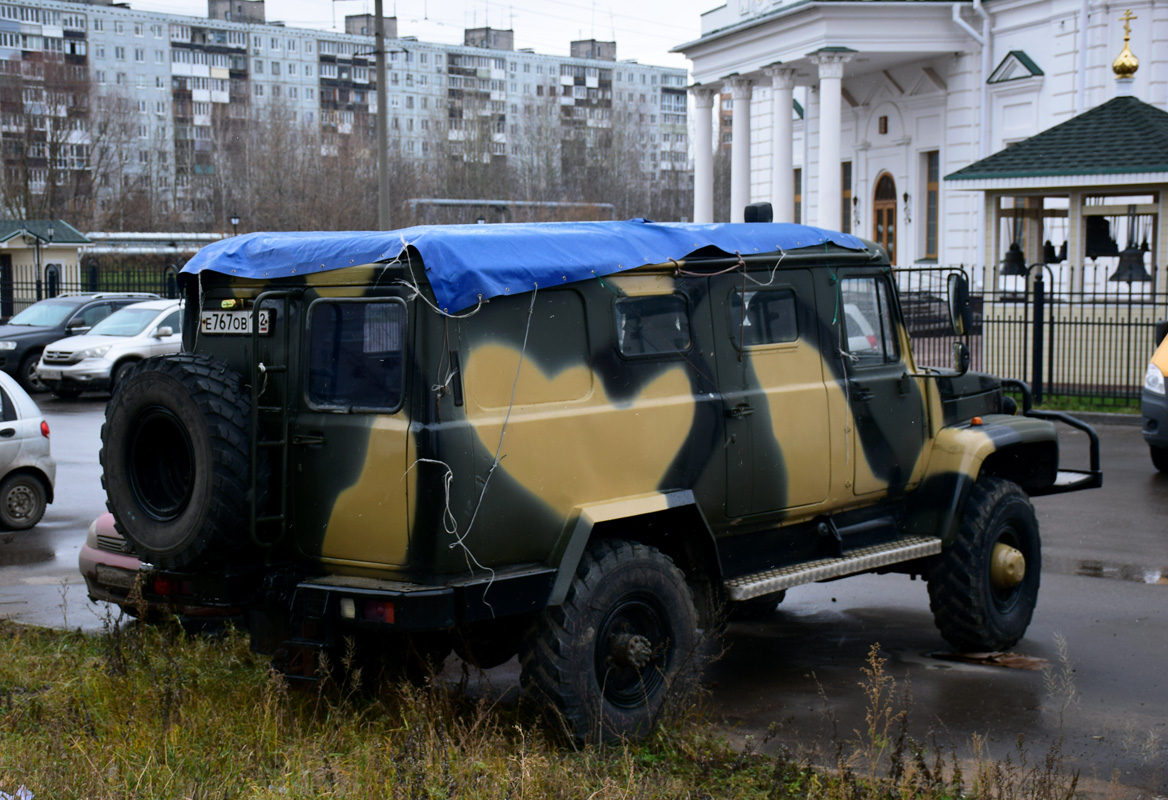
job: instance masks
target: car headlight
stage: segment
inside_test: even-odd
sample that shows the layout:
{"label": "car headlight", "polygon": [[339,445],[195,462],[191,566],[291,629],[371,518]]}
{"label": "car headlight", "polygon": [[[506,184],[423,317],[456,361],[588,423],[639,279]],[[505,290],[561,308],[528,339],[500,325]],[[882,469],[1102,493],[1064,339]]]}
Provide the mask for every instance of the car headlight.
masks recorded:
{"label": "car headlight", "polygon": [[1144,381],[1144,388],[1151,392],[1162,395],[1166,394],[1165,377],[1158,367],[1150,363]]}
{"label": "car headlight", "polygon": [[104,345],[86,349],[75,353],[75,358],[82,360],[90,358],[98,358],[103,356],[111,349],[112,345]]}
{"label": "car headlight", "polygon": [[0,351],[7,351],[16,349],[17,344],[15,341],[7,340],[0,340]]}

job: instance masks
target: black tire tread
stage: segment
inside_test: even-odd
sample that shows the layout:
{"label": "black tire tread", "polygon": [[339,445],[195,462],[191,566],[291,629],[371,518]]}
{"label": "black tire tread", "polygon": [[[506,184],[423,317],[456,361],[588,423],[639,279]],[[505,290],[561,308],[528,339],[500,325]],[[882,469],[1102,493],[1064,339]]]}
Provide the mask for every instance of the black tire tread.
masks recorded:
{"label": "black tire tread", "polygon": [[[1012,646],[1022,637],[1004,636],[994,627],[990,612],[993,600],[986,595],[977,568],[983,543],[982,538],[990,525],[995,509],[1003,502],[1022,501],[1035,529],[1037,525],[1031,501],[1015,483],[998,477],[981,477],[975,484],[966,503],[965,512],[955,539],[943,553],[928,582],[930,604],[936,626],[948,643],[961,652],[988,651],[1000,650]],[[1041,570],[1040,556],[1028,558],[1027,572]],[[1025,614],[1025,623],[1029,623],[1032,607]]]}
{"label": "black tire tread", "polygon": [[697,615],[691,591],[682,572],[671,559],[654,548],[640,543],[621,540],[599,540],[591,544],[584,554],[562,605],[549,608],[524,639],[519,652],[522,686],[540,700],[554,707],[577,742],[595,742],[598,737],[606,741],[617,739],[601,720],[601,732],[596,729],[597,723],[588,705],[590,699],[573,690],[571,676],[586,666],[574,662],[571,656],[573,650],[570,620],[585,615],[590,600],[606,576],[621,563],[632,561],[650,562],[666,571],[686,594],[696,631]]}
{"label": "black tire tread", "polygon": [[112,501],[107,498],[107,507],[114,516],[116,529],[157,566],[179,570],[198,563],[214,548],[226,554],[243,545],[247,536],[240,536],[240,510],[248,508],[250,481],[250,396],[244,390],[241,377],[221,362],[202,355],[178,354],[151,358],[137,362],[114,389],[107,411],[107,421],[101,428],[102,448],[98,456],[102,467],[102,484],[109,498],[109,489],[106,450],[111,446],[121,446],[121,442],[109,442],[109,414],[121,396],[141,376],[153,372],[163,373],[183,384],[198,407],[202,410],[212,455],[212,472],[205,529],[181,553],[169,554],[151,552],[137,540],[133,527],[122,520]]}
{"label": "black tire tread", "polygon": [[1161,447],[1150,444],[1150,451],[1151,459],[1155,468],[1159,471],[1168,473],[1168,447]]}

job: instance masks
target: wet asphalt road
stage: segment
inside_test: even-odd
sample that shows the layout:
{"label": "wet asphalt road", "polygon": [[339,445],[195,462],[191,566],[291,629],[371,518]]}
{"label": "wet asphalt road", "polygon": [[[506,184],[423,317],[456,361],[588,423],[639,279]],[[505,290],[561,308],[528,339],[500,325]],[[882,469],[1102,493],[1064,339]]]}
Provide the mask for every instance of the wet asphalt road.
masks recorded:
{"label": "wet asphalt road", "polygon": [[[990,756],[1017,758],[1016,743],[1024,735],[1028,759],[1039,763],[1060,739],[1065,766],[1081,770],[1080,786],[1105,795],[1112,780],[1114,796],[1168,797],[1168,476],[1154,471],[1136,425],[1100,422],[1105,488],[1035,500],[1044,542],[1043,584],[1033,624],[1014,652],[1047,660],[1057,675],[1065,670],[1058,643],[1063,640],[1071,688],[1052,689],[1042,672],[957,663],[934,657],[946,649],[933,626],[924,583],[901,576],[866,576],[791,590],[771,623],[734,623],[724,636],[725,655],[708,670],[709,713],[734,738],[763,738],[774,725],[778,734],[764,747],[795,746],[830,762],[840,739],[848,748],[864,728],[865,698],[859,683],[869,648],[875,643],[901,693],[907,686],[909,730],[914,737],[970,756],[977,735]],[[28,624],[100,629],[107,610],[89,603],[75,563],[89,522],[105,508],[97,458],[105,397],[92,396],[73,403],[37,396],[50,425],[58,472],[56,501],[33,531],[0,535],[0,614]],[[1063,439],[1064,466],[1086,463],[1085,436],[1070,431]],[[505,695],[516,691],[515,661],[487,673],[490,684]]]}

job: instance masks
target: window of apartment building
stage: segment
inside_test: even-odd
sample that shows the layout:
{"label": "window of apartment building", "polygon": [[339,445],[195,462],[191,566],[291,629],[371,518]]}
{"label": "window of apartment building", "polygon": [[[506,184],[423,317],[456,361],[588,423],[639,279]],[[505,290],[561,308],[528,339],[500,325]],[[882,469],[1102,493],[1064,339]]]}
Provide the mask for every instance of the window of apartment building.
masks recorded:
{"label": "window of apartment building", "polygon": [[135,82],[136,88],[141,89],[146,88],[145,80],[145,76],[140,74],[135,76]]}
{"label": "window of apartment building", "polygon": [[94,74],[96,82],[99,84],[106,84],[106,75],[105,71],[101,70],[96,70]]}
{"label": "window of apartment building", "polygon": [[257,74],[264,74],[264,62],[260,59],[254,59],[253,64],[253,72]]}
{"label": "window of apartment building", "polygon": [[165,101],[156,101],[155,111],[158,115],[164,115],[166,111],[166,105]]}
{"label": "window of apartment building", "polygon": [[104,21],[98,17],[93,20],[92,30],[96,32],[100,32],[104,30]]}
{"label": "window of apartment building", "polygon": [[[306,99],[310,100],[314,99],[314,88],[306,88]],[[311,121],[311,114],[309,114],[309,121]]]}
{"label": "window of apartment building", "polygon": [[116,75],[116,81],[115,81],[117,85],[126,85],[126,73],[118,72]]}
{"label": "window of apartment building", "polygon": [[295,39],[288,39],[286,42],[286,51],[290,53],[296,52],[296,44],[297,44]]}
{"label": "window of apartment building", "polygon": [[802,169],[797,167],[794,171],[793,181],[794,189],[794,207],[793,222],[800,223],[802,219]]}
{"label": "window of apartment building", "polygon": [[264,96],[264,88],[263,84],[254,84],[254,92],[255,96],[260,97]]}
{"label": "window of apartment building", "polygon": [[414,96],[406,96],[405,101],[405,107],[408,109],[414,109]]}
{"label": "window of apartment building", "polygon": [[390,74],[390,83],[395,86],[399,84],[399,73],[394,72]]}
{"label": "window of apartment building", "polygon": [[165,52],[157,48],[154,52],[154,60],[155,64],[161,64],[165,63]]}
{"label": "window of apartment building", "polygon": [[[312,41],[307,41],[304,45],[304,52],[309,54],[313,53],[314,49],[314,45]],[[307,116],[310,122],[313,115],[310,113]]]}
{"label": "window of apartment building", "polygon": [[262,47],[262,37],[258,35],[252,37],[252,47],[258,49]]}
{"label": "window of apartment building", "polygon": [[148,127],[144,124],[140,124],[138,127],[138,138],[148,138]]}
{"label": "window of apartment building", "polygon": [[270,64],[270,73],[274,76],[278,76],[280,73],[280,63],[276,61],[272,61]]}
{"label": "window of apartment building", "polygon": [[296,99],[298,96],[298,91],[297,87],[289,87],[289,97],[292,99]]}
{"label": "window of apartment building", "polygon": [[272,87],[272,97],[281,97],[281,86],[277,84]]}
{"label": "window of apartment building", "polygon": [[280,50],[280,40],[276,37],[270,37],[270,48],[274,50]]}
{"label": "window of apartment building", "polygon": [[296,65],[290,62],[287,66],[288,67],[287,72],[289,76],[294,76],[296,73]]}
{"label": "window of apartment building", "polygon": [[841,233],[851,233],[852,213],[852,162],[846,161],[841,164]]}
{"label": "window of apartment building", "polygon": [[159,38],[159,39],[163,37],[163,30],[162,25],[158,24],[152,24],[150,29],[152,34],[154,38]]}
{"label": "window of apartment building", "polygon": [[934,150],[924,153],[925,167],[926,220],[925,229],[925,259],[936,260],[938,256],[939,200],[939,151]]}
{"label": "window of apartment building", "polygon": [[309,64],[305,66],[305,77],[312,77],[313,73],[313,66]]}
{"label": "window of apartment building", "polygon": [[156,89],[164,90],[166,87],[165,82],[165,78],[162,76],[156,76],[155,81],[155,85]]}
{"label": "window of apartment building", "polygon": [[114,25],[115,33],[118,34],[124,34],[125,28],[123,22],[119,21],[115,21]]}
{"label": "window of apartment building", "polygon": [[[104,45],[98,45],[96,48],[96,54],[97,58],[102,59],[106,59],[106,51]],[[19,47],[19,41],[15,46]]]}
{"label": "window of apartment building", "polygon": [[134,49],[135,62],[140,63],[145,63],[145,48],[139,48]]}
{"label": "window of apartment building", "polygon": [[412,87],[414,84],[414,77],[412,73],[406,73],[405,78],[405,85],[408,87]]}
{"label": "window of apartment building", "polygon": [[114,48],[115,52],[115,60],[125,60],[126,55],[126,51],[124,47],[118,46]]}
{"label": "window of apartment building", "polygon": [[133,27],[134,31],[134,35],[140,37],[144,35],[144,24],[140,22],[135,22]]}

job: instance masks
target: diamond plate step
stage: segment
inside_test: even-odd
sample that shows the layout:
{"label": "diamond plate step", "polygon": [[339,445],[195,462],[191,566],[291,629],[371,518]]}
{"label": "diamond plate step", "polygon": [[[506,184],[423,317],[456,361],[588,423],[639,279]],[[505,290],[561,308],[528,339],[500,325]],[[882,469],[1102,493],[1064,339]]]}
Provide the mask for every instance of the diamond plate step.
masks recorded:
{"label": "diamond plate step", "polygon": [[942,548],[941,540],[933,537],[906,537],[892,542],[858,549],[848,553],[844,558],[829,558],[761,572],[732,579],[724,584],[728,598],[733,601],[742,601],[772,593],[792,587],[866,571],[940,553]]}

